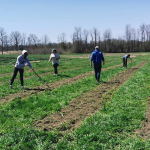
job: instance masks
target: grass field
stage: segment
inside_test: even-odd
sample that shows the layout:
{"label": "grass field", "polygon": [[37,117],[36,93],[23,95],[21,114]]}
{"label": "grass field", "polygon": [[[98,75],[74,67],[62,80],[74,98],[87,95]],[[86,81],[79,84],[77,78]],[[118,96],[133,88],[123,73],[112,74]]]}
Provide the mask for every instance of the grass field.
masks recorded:
{"label": "grass field", "polygon": [[51,62],[48,63],[49,55],[30,55],[28,56],[35,71],[45,82],[43,82],[31,71],[29,67],[25,67],[24,78],[24,85],[25,89],[21,91],[21,86],[18,74],[13,84],[13,88],[9,89],[10,80],[12,76],[17,54],[10,54],[0,55],[0,141],[0,149],[4,150],[6,149],[23,150],[27,149],[44,150],[112,150],[150,150],[150,113],[149,115],[150,105],[150,53],[131,53],[131,57],[133,60],[132,64],[128,60],[128,69],[124,69],[122,66],[122,58],[124,54],[104,54],[105,60],[105,65],[102,66],[101,79],[102,82],[99,84],[95,81],[93,68],[90,68],[90,54],[61,54],[60,64],[58,68],[58,76],[53,76],[53,68]]}

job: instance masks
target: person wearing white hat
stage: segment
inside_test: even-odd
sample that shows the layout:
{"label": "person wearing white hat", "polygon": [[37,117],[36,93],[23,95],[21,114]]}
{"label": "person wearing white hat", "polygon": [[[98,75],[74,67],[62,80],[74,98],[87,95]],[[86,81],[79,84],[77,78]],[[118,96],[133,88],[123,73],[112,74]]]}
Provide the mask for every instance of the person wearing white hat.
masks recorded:
{"label": "person wearing white hat", "polygon": [[24,89],[24,85],[23,78],[24,68],[25,66],[29,66],[33,72],[33,68],[28,58],[27,59],[28,53],[25,49],[24,51],[23,49],[22,54],[17,57],[17,62],[16,60],[14,71],[13,76],[11,80],[10,86],[10,90],[12,88],[12,84],[13,84],[15,78],[16,78],[18,72],[18,70],[20,74],[21,88]]}
{"label": "person wearing white hat", "polygon": [[90,65],[92,68],[92,62],[93,62],[95,74],[95,78],[96,78],[98,85],[100,82],[100,78],[101,68],[101,64],[103,60],[103,66],[104,64],[104,58],[102,52],[101,53],[98,46],[96,46],[94,52],[92,52],[90,61]]}
{"label": "person wearing white hat", "polygon": [[57,75],[58,75],[57,67],[59,66],[59,61],[60,57],[56,50],[57,49],[52,49],[51,54],[49,59],[49,63],[52,59],[52,64],[54,68],[54,76]]}

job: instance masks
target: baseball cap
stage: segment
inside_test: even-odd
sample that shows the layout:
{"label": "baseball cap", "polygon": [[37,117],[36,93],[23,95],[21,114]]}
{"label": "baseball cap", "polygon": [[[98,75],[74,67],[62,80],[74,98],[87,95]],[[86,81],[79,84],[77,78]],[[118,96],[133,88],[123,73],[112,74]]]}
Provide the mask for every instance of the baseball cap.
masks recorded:
{"label": "baseball cap", "polygon": [[100,46],[96,46],[95,49],[98,49],[99,47]]}
{"label": "baseball cap", "polygon": [[55,49],[52,49],[51,53],[52,51],[52,53],[56,51]]}

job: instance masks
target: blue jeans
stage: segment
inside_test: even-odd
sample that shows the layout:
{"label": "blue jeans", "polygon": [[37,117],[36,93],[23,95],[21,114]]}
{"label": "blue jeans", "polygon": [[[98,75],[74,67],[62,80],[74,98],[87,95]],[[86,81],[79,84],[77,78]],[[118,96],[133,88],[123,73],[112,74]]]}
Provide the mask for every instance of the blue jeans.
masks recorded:
{"label": "blue jeans", "polygon": [[95,77],[98,82],[99,82],[100,78],[101,68],[101,63],[99,64],[94,64]]}

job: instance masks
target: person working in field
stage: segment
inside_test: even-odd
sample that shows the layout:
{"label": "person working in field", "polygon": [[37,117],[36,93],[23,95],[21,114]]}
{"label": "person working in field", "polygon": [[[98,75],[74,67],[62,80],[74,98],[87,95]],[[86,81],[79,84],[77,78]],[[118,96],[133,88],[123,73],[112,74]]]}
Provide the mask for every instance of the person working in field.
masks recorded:
{"label": "person working in field", "polygon": [[56,50],[54,49],[53,49],[50,56],[49,61],[49,63],[52,59],[52,64],[54,68],[54,76],[57,75],[58,75],[57,67],[59,66],[59,61],[60,57]]}
{"label": "person working in field", "polygon": [[93,62],[95,74],[95,77],[97,81],[97,83],[100,83],[100,77],[101,69],[102,65],[101,64],[103,60],[103,66],[104,64],[104,58],[102,52],[101,53],[98,46],[96,46],[94,52],[92,52],[90,62],[90,67],[92,67],[92,62]]}
{"label": "person working in field", "polygon": [[31,64],[30,63],[29,59],[27,58],[28,54],[29,53],[25,50],[23,50],[21,56],[20,54],[17,58],[17,62],[16,60],[14,71],[13,76],[11,80],[10,86],[10,90],[12,88],[12,84],[13,84],[15,78],[16,78],[18,72],[18,70],[20,74],[21,88],[24,89],[24,85],[23,78],[24,68],[25,66],[29,66],[33,72],[33,68]]}
{"label": "person working in field", "polygon": [[127,58],[130,58],[130,59],[132,63],[132,59],[130,57],[130,54],[126,54],[128,55],[124,55],[123,60],[123,68],[127,68]]}

